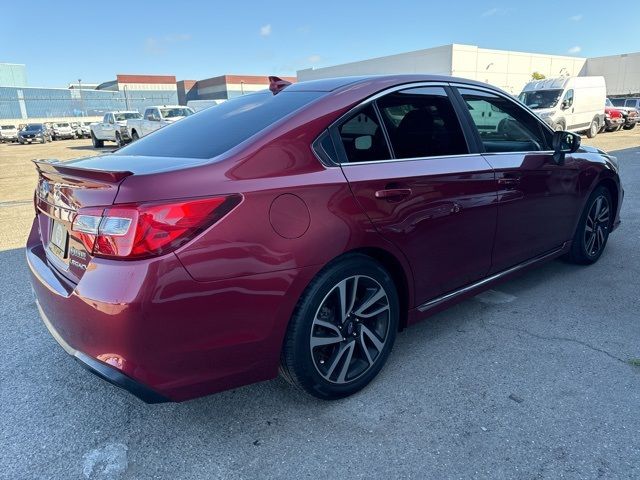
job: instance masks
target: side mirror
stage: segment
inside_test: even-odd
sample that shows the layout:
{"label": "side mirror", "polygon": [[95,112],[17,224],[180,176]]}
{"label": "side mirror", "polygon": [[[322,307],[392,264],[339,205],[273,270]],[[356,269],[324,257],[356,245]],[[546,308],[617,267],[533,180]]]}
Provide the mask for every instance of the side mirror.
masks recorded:
{"label": "side mirror", "polygon": [[565,131],[556,131],[553,135],[553,148],[554,152],[553,156],[554,160],[557,164],[562,164],[564,161],[565,154],[575,152],[579,149],[581,142],[581,137],[577,134]]}
{"label": "side mirror", "polygon": [[355,149],[358,150],[369,150],[372,146],[372,138],[369,134],[364,136],[360,136],[355,138]]}

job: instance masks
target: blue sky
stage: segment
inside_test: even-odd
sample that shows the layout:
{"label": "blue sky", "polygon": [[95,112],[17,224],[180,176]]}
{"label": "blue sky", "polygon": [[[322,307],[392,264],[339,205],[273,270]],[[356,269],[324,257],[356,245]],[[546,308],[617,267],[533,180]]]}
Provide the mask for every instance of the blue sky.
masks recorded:
{"label": "blue sky", "polygon": [[[3,2],[0,24],[0,62],[26,63],[29,86],[63,86],[79,78],[86,82],[100,82],[113,79],[117,73],[175,74],[178,79],[200,79],[223,74],[267,74],[294,75],[298,69],[324,66],[453,43],[474,44],[482,47],[590,57],[640,50],[639,22],[640,4],[637,0],[617,3],[587,0],[566,2],[542,0],[536,2],[424,1],[417,0],[292,2],[244,1],[233,2],[177,1],[76,1],[49,2],[34,0],[26,3],[17,1]],[[625,18],[629,19],[628,34],[622,34]],[[26,9],[32,16],[21,18]]]}

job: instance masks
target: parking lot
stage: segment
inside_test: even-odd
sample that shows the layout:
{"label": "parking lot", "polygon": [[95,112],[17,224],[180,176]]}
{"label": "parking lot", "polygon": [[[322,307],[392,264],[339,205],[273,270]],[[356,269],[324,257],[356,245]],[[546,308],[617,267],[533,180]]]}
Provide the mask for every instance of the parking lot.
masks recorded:
{"label": "parking lot", "polygon": [[86,372],[57,345],[40,320],[31,295],[22,248],[33,213],[32,199],[36,176],[31,158],[67,159],[95,154],[89,140],[70,140],[41,145],[0,145],[0,258],[2,267],[0,311],[0,389],[2,453],[0,457],[0,478],[89,478],[94,479],[211,478],[640,478],[640,325],[637,320],[640,307],[640,133],[637,129],[601,135],[583,142],[615,153],[621,166],[621,175],[626,192],[621,226],[611,237],[602,259],[590,268],[555,261],[466,301],[400,334],[388,363],[376,380],[358,395],[339,401],[323,402],[299,394],[279,379],[179,404],[148,405]]}

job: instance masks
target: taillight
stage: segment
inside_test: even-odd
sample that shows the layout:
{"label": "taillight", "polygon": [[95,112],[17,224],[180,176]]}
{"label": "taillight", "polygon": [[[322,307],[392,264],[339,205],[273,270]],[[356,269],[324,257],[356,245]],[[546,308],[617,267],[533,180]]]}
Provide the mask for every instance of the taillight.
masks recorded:
{"label": "taillight", "polygon": [[79,210],[74,219],[72,227],[87,250],[97,256],[124,258],[141,258],[160,255],[173,251],[216,222],[238,204],[241,197],[237,195],[192,199],[158,203],[126,204],[100,208],[93,207]]}

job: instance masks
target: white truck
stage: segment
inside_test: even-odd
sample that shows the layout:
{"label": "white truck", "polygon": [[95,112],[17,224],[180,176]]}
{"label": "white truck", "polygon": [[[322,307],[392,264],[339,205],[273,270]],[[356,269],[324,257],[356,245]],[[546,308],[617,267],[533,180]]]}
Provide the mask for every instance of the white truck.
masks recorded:
{"label": "white truck", "polygon": [[130,121],[143,118],[138,111],[114,111],[105,113],[101,122],[95,122],[90,124],[90,134],[94,148],[99,148],[103,147],[105,141],[113,141],[120,147],[124,145],[131,140],[126,124]]}
{"label": "white truck", "polygon": [[147,135],[165,126],[173,123],[194,113],[193,109],[183,106],[176,106],[167,105],[163,106],[152,106],[145,109],[143,117],[139,119],[133,120],[127,122],[127,128],[132,141]]}
{"label": "white truck", "polygon": [[556,130],[565,130],[575,132],[584,132],[590,138],[594,138],[604,125],[605,115],[604,107],[606,98],[606,86],[604,77],[598,76],[587,76],[585,77],[565,77],[533,81],[526,84],[519,96],[519,100],[531,109],[541,118]]}

